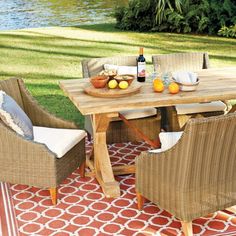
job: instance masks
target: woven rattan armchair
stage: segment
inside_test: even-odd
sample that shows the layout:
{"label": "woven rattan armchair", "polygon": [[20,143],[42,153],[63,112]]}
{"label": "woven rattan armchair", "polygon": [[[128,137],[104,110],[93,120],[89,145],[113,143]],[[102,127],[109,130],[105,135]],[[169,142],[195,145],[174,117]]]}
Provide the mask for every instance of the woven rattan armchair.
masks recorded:
{"label": "woven rattan armchair", "polygon": [[[188,71],[197,71],[202,69],[206,69],[210,68],[210,65],[208,53],[204,52],[192,52],[188,53],[182,53],[164,54],[156,55],[152,56],[152,59],[155,71],[162,73],[179,71],[183,70]],[[167,125],[166,130],[169,131],[177,131],[183,128],[186,123],[190,118],[203,117],[207,117],[211,116],[224,114],[224,109],[226,109],[226,105],[222,102],[218,101],[213,104],[218,108],[214,111],[205,110],[204,112],[194,112],[195,107],[200,105],[200,111],[201,109],[201,104],[193,104],[191,113],[186,113],[184,107],[189,105],[184,104],[178,105],[174,107],[169,107],[162,110],[162,117],[165,117]]]}
{"label": "woven rattan armchair", "polygon": [[[111,64],[121,66],[136,66],[136,56],[117,56],[119,57],[99,58],[94,58],[87,60],[83,60],[82,65],[83,77],[86,78],[99,74],[104,68],[104,64]],[[132,129],[129,128],[124,122],[120,120],[116,120],[111,122],[107,131],[107,143],[115,143],[131,141],[140,141],[140,137],[135,135]],[[133,119],[129,119],[130,124],[138,127],[145,136],[149,137],[150,140],[156,140],[158,133],[160,130],[160,114],[158,110],[157,110],[155,115],[143,117],[137,117]],[[85,116],[85,130],[90,134],[92,134],[91,116]]]}
{"label": "woven rattan armchair", "polygon": [[[49,188],[53,204],[56,204],[57,199],[56,192],[57,186],[69,175],[80,166],[80,172],[81,176],[84,176],[85,159],[85,140],[84,138],[63,156],[64,157],[59,158],[44,145],[24,138],[23,136],[19,135],[6,125],[0,120],[0,165],[1,169],[0,174],[0,181],[12,183],[23,184],[44,188]],[[8,80],[0,81],[0,90],[2,90],[12,97],[25,112],[31,120],[34,126],[41,126],[55,128],[78,129],[78,128],[74,123],[57,118],[42,108],[34,99],[27,90],[22,80],[17,78],[13,78]]]}
{"label": "woven rattan armchair", "polygon": [[166,210],[181,220],[184,231],[186,235],[192,235],[192,220],[216,211],[225,209],[236,204],[236,128],[236,113],[232,113],[226,115],[196,119],[192,119],[186,124],[184,132],[176,145],[165,151],[158,153],[143,152],[140,156],[136,158],[136,188],[138,199],[138,208],[142,208],[144,197],[150,200],[162,208]]}

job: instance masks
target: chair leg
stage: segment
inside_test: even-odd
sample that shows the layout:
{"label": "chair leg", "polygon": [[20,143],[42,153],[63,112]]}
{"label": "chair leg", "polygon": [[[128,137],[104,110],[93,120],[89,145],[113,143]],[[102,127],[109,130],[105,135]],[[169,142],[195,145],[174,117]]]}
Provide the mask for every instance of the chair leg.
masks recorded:
{"label": "chair leg", "polygon": [[49,189],[51,198],[53,205],[56,205],[57,203],[57,188],[51,188]]}
{"label": "chair leg", "polygon": [[136,192],[137,200],[137,206],[139,210],[142,210],[144,202],[145,202],[145,199],[140,193]]}
{"label": "chair leg", "polygon": [[82,162],[79,168],[79,171],[80,177],[84,178],[85,176],[85,172],[86,160]]}
{"label": "chair leg", "polygon": [[187,222],[181,221],[182,229],[184,233],[185,236],[193,236],[192,223],[193,222]]}

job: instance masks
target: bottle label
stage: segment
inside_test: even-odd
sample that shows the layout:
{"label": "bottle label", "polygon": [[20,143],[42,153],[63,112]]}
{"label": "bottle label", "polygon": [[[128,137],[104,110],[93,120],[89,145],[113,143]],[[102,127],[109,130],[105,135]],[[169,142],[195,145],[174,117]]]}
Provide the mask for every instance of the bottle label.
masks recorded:
{"label": "bottle label", "polygon": [[138,62],[138,77],[145,77],[146,71],[146,63],[144,62]]}

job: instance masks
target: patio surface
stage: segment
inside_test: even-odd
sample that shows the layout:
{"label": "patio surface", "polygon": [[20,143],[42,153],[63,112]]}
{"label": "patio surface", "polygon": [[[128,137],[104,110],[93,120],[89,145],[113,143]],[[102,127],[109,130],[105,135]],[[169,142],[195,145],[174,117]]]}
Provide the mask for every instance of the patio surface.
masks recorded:
{"label": "patio surface", "polygon": [[[136,204],[135,188],[134,187],[135,179],[134,175],[119,176],[117,179],[121,186],[121,197],[114,199],[105,198],[97,181],[93,178],[81,178],[76,170],[72,175],[67,178],[60,186],[58,196],[59,200],[57,206],[52,206],[49,194],[49,191],[23,185],[11,185],[3,183],[0,184],[0,193],[1,221],[3,224],[3,231],[8,232],[7,236],[14,235],[56,235],[60,236],[69,235],[78,235],[82,236],[97,235],[105,236],[112,235],[141,235],[165,235],[167,236],[182,235],[181,226],[180,222],[170,214],[147,201],[142,211],[138,210]],[[236,235],[236,224],[234,215],[230,215],[226,220],[219,213],[214,215],[197,219],[193,223],[193,230],[196,236],[204,235]],[[144,142],[137,143],[129,143],[108,145],[113,165],[133,163],[136,156],[142,151],[150,149]],[[92,144],[87,142],[87,151],[89,152]]]}

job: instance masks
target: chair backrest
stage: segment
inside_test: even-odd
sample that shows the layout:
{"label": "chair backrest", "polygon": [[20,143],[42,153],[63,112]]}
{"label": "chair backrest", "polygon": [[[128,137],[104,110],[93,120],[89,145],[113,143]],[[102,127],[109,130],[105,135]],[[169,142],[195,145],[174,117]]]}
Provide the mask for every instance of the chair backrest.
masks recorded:
{"label": "chair backrest", "polygon": [[19,87],[18,80],[17,78],[10,78],[12,79],[4,80],[0,81],[0,90],[2,90],[6,92],[6,94],[7,94],[13,98],[22,109],[24,109],[23,101],[22,99],[21,92]]}
{"label": "chair backrest", "polygon": [[[203,188],[209,188],[209,193],[218,194],[228,194],[226,190],[232,187],[232,182],[236,183],[236,138],[236,113],[233,113],[225,115],[191,120],[187,123],[183,136],[180,141],[179,145],[180,149],[175,151],[179,152],[178,159],[179,161],[178,166],[183,167],[184,176],[185,180],[182,184],[183,188],[192,189],[197,192]],[[234,185],[234,194],[236,194],[236,185]]]}
{"label": "chair backrest", "polygon": [[99,74],[104,68],[104,64],[112,64],[122,66],[136,66],[136,56],[118,56],[116,57],[98,58],[93,58],[88,60],[84,60],[80,63],[82,63],[82,67],[83,77],[86,78]]}
{"label": "chair backrest", "polygon": [[181,53],[165,54],[153,55],[152,57],[152,61],[154,66],[154,70],[156,71],[165,72],[173,72],[181,70],[188,70],[195,71],[203,69],[207,69],[210,67],[209,62],[209,57],[207,53],[203,52],[191,52],[189,53]]}

